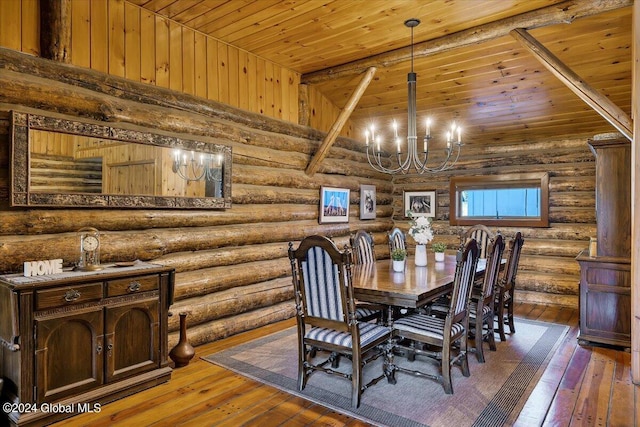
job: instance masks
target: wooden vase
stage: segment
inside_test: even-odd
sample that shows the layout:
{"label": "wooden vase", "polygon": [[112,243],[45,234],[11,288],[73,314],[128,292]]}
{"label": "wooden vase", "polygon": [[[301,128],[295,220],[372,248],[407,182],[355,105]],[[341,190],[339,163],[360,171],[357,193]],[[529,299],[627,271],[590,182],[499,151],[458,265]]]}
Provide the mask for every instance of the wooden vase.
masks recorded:
{"label": "wooden vase", "polygon": [[174,362],[176,368],[186,366],[195,355],[195,351],[188,341],[186,331],[186,319],[187,313],[180,313],[180,330],[179,341],[174,348],[170,351],[169,356]]}

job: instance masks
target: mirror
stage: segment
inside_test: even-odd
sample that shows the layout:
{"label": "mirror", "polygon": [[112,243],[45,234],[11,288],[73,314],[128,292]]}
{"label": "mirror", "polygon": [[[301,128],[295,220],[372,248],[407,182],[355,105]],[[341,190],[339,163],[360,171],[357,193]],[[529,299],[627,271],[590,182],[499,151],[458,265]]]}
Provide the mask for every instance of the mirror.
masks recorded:
{"label": "mirror", "polygon": [[228,146],[121,128],[13,111],[12,116],[12,206],[56,206],[133,208],[138,207],[171,208],[231,208],[231,150]]}

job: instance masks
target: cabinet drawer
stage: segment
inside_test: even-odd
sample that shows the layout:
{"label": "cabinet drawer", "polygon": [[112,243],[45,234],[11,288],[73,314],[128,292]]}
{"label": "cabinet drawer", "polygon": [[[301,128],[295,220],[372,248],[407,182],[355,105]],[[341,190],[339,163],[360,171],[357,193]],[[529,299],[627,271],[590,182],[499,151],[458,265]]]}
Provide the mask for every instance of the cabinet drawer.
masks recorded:
{"label": "cabinet drawer", "polygon": [[36,310],[40,310],[44,309],[76,304],[103,299],[103,282],[97,282],[91,283],[46,290],[39,290],[35,292]]}
{"label": "cabinet drawer", "polygon": [[159,275],[150,275],[148,276],[142,276],[116,280],[112,280],[107,283],[107,296],[110,297],[138,293],[153,290],[157,290],[159,286]]}

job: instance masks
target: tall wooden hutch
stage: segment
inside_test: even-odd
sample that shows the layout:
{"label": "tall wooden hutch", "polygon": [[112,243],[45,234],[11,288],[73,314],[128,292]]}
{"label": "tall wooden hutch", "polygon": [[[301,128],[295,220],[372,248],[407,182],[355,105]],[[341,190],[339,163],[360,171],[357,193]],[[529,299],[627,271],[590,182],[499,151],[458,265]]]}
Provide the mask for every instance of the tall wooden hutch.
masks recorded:
{"label": "tall wooden hutch", "polygon": [[579,339],[583,342],[591,342],[630,347],[631,343],[631,276],[630,272],[631,240],[631,149],[629,140],[621,137],[594,138],[588,142],[596,158],[596,207],[597,229],[597,253],[592,257],[586,249],[577,258],[581,268],[580,285],[580,330]]}

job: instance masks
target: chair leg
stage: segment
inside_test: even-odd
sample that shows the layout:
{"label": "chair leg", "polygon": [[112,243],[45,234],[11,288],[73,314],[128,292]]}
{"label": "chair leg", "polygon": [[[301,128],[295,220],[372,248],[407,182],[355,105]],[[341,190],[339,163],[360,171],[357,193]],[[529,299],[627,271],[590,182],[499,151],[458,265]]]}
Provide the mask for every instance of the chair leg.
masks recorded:
{"label": "chair leg", "polygon": [[443,346],[442,353],[441,367],[443,382],[443,387],[446,394],[453,394],[453,391],[451,379],[451,366],[450,347],[450,343],[446,342]]}
{"label": "chair leg", "polygon": [[470,371],[468,361],[468,343],[467,345],[468,335],[466,331],[460,340],[459,357],[463,376],[468,377],[470,376]]}
{"label": "chair leg", "polygon": [[301,392],[305,388],[307,379],[304,363],[305,363],[307,355],[306,345],[302,344],[299,349],[298,373],[298,388]]}
{"label": "chair leg", "polygon": [[358,408],[360,403],[361,392],[362,372],[361,356],[356,350],[352,355],[352,408]]}
{"label": "chair leg", "polygon": [[509,301],[508,308],[508,320],[509,328],[512,334],[516,332],[515,330],[513,310],[513,298]]}
{"label": "chair leg", "polygon": [[488,334],[487,332],[489,347],[491,351],[497,351],[495,339],[494,324],[494,314],[492,311],[489,316],[488,315],[486,319]]}
{"label": "chair leg", "polygon": [[499,301],[498,306],[498,311],[497,315],[498,325],[498,331],[500,336],[500,340],[504,342],[505,341],[506,341],[505,329],[504,314],[504,303]]}
{"label": "chair leg", "polygon": [[475,341],[474,339],[475,345],[476,355],[478,362],[482,363],[486,362],[485,361],[483,350],[483,320],[481,317],[477,317],[475,321]]}

